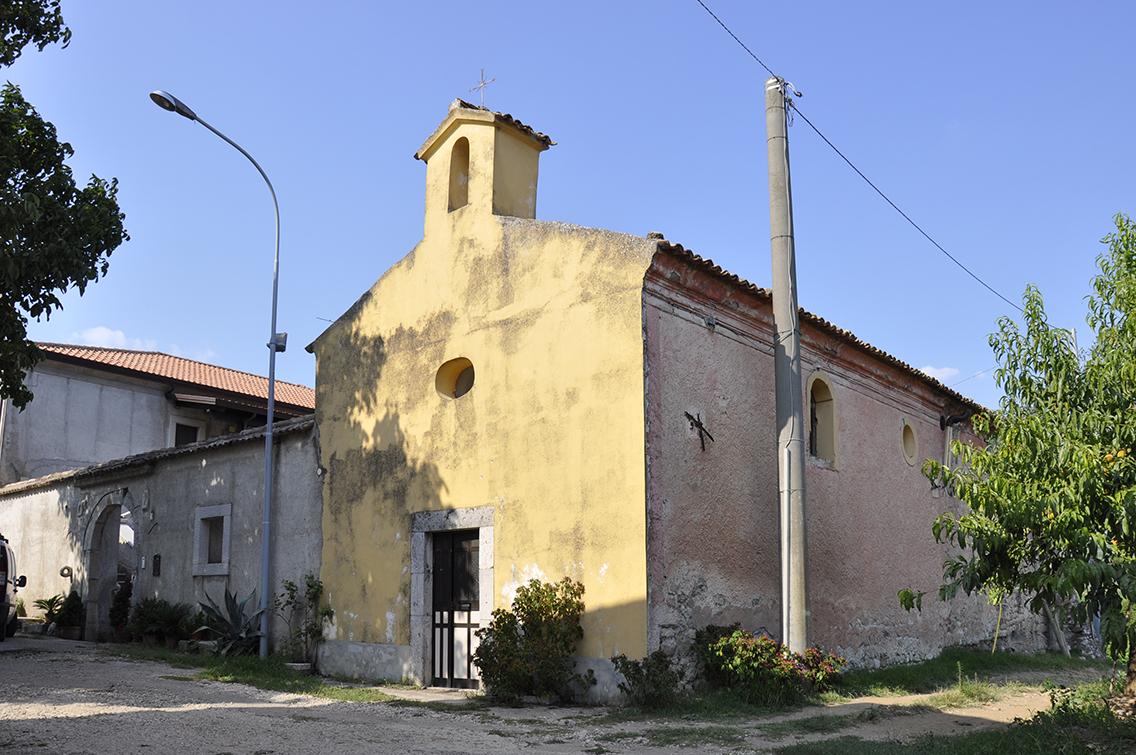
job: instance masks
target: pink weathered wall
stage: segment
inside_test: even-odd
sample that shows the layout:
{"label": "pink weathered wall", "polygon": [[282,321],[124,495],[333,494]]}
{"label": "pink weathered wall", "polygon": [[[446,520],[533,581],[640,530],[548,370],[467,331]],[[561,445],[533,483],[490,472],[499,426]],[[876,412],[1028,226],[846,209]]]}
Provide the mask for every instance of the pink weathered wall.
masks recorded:
{"label": "pink weathered wall", "polygon": [[[644,283],[648,484],[648,566],[649,646],[665,649],[693,671],[689,648],[696,628],[740,621],[745,628],[780,636],[780,578],[772,312],[768,295],[663,242]],[[961,399],[819,319],[802,316],[802,395],[810,375],[819,369],[830,379],[838,415],[838,456],[835,464],[809,457],[806,481],[810,599],[810,643],[843,654],[856,667],[907,662],[933,656],[945,646],[983,644],[993,640],[998,611],[981,596],[940,603],[936,595],[948,549],[934,542],[930,527],[934,517],[959,503],[932,489],[919,470],[924,458],[943,459],[945,434],[939,427],[939,415],[962,413]],[[999,646],[1031,650],[1045,647],[1045,626],[1015,603],[1004,608]],[[928,591],[921,612],[905,612],[895,593],[905,586]],[[910,466],[901,448],[904,419],[914,428],[918,441],[917,463]],[[713,437],[704,450],[685,413],[698,417]]]}

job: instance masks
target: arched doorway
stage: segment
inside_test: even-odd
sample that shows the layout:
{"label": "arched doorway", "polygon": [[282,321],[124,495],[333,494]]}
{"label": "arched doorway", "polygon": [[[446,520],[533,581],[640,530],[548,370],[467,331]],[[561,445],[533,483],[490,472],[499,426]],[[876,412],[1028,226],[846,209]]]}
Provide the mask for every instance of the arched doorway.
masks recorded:
{"label": "arched doorway", "polygon": [[[128,489],[120,489],[103,495],[95,505],[84,537],[84,551],[86,566],[86,590],[85,601],[86,615],[84,640],[108,640],[111,635],[109,610],[113,595],[119,583],[123,525],[124,518],[132,523],[133,501]],[[126,576],[133,578],[132,562]],[[129,547],[133,553],[132,542]]]}

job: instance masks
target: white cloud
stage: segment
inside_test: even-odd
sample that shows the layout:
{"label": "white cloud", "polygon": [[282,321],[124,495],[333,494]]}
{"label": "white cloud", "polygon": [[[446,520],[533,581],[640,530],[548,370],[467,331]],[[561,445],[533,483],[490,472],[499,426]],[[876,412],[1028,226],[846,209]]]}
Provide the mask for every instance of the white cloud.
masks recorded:
{"label": "white cloud", "polygon": [[922,372],[944,383],[957,376],[959,372],[958,368],[948,367],[939,368],[930,366],[921,367]]}
{"label": "white cloud", "polygon": [[156,346],[156,341],[128,338],[122,330],[112,330],[104,326],[97,326],[72,334],[71,338],[81,344],[99,347],[144,350],[154,350]]}

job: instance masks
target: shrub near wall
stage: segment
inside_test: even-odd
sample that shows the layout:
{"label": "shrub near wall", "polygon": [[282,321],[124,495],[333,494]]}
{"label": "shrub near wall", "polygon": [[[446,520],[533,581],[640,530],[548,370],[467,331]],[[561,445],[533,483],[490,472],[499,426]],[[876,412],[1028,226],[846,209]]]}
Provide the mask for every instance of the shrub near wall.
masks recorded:
{"label": "shrub near wall", "polygon": [[765,635],[758,635],[739,629],[730,634],[712,641],[703,656],[708,666],[708,677],[722,680],[726,686],[748,702],[762,706],[775,707],[797,702],[807,693],[830,689],[838,683],[846,663],[845,659],[815,648],[808,648],[804,654],[797,654],[790,651],[779,642]]}
{"label": "shrub near wall", "polygon": [[559,583],[547,584],[535,579],[518,589],[511,610],[498,609],[493,611],[491,625],[477,631],[480,643],[472,658],[490,694],[500,698],[517,699],[525,696],[571,698],[579,688],[596,684],[594,674],[590,669],[585,677],[572,672],[571,656],[578,641],[584,635],[580,620],[584,610],[583,600],[584,586],[566,577]]}

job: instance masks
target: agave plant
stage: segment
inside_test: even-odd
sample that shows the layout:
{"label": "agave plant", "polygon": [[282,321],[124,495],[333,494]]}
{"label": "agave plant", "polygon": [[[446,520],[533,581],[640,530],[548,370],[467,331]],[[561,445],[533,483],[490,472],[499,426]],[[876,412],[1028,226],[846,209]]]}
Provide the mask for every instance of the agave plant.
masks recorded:
{"label": "agave plant", "polygon": [[259,620],[264,608],[258,609],[246,617],[245,612],[246,605],[255,598],[255,589],[248,597],[238,602],[236,595],[225,588],[225,612],[206,594],[206,603],[198,603],[210,622],[202,628],[212,632],[218,641],[214,651],[222,655],[238,655],[251,654],[259,648],[259,638],[264,635],[259,629]]}

